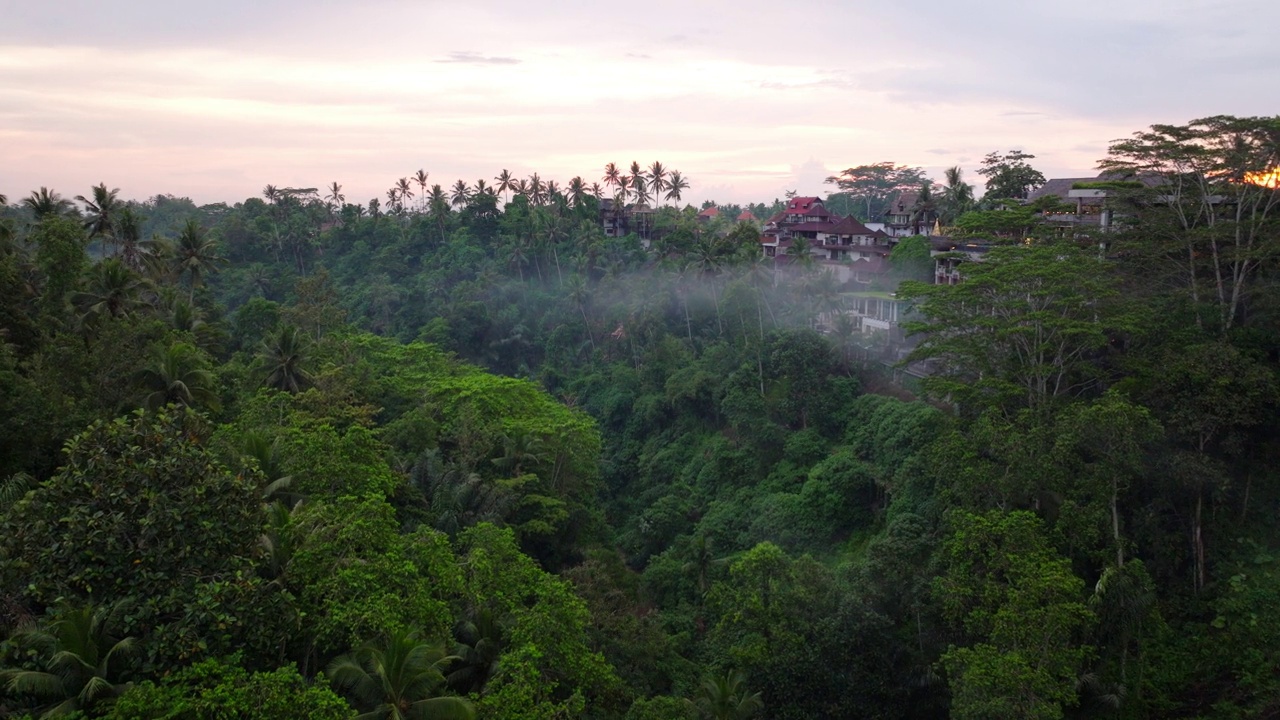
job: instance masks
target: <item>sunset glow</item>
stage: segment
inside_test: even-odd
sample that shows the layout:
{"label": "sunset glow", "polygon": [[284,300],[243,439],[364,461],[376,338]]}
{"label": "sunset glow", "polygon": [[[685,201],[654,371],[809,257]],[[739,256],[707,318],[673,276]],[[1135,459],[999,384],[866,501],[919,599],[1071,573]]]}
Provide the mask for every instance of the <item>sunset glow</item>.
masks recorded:
{"label": "sunset glow", "polygon": [[1245,174],[1245,181],[1252,184],[1270,189],[1275,189],[1280,188],[1280,165],[1268,171],[1262,172],[1251,172]]}

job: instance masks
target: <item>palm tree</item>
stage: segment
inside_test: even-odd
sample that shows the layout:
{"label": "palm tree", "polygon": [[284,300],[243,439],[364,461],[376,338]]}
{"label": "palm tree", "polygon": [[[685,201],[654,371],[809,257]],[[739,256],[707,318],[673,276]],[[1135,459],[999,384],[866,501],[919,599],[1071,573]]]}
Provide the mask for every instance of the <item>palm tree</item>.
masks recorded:
{"label": "palm tree", "polygon": [[505,202],[510,192],[514,190],[515,185],[515,181],[509,170],[503,169],[498,176],[494,180],[496,184],[496,192],[503,196]]}
{"label": "palm tree", "polygon": [[569,195],[575,209],[581,208],[584,200],[587,193],[587,189],[583,180],[580,176],[575,176],[569,183],[568,190]]}
{"label": "palm tree", "polygon": [[118,253],[121,260],[127,267],[136,271],[141,271],[143,264],[143,256],[141,236],[141,230],[142,218],[130,207],[126,206],[121,211],[115,222],[116,229],[115,234]]}
{"label": "palm tree", "polygon": [[561,191],[559,184],[554,180],[548,180],[545,184],[545,189],[547,198],[547,202],[554,202]]}
{"label": "palm tree", "polygon": [[48,700],[41,718],[51,718],[89,710],[100,701],[117,696],[130,685],[112,681],[119,678],[122,663],[135,650],[135,639],[131,637],[116,640],[110,632],[116,616],[112,609],[63,605],[54,620],[46,627],[32,627],[20,631],[16,639],[22,644],[31,646],[45,657],[43,671],[14,669],[0,673],[9,692],[20,695],[30,695]]}
{"label": "palm tree", "polygon": [[745,677],[739,672],[734,672],[721,676],[710,676],[703,681],[696,699],[692,704],[704,717],[714,720],[745,720],[763,709],[760,692],[750,693],[745,684]]}
{"label": "palm tree", "polygon": [[473,188],[473,196],[477,197],[485,195],[496,197],[497,193],[495,189],[487,184],[483,178],[477,180]]}
{"label": "palm tree", "polygon": [[216,271],[216,266],[225,260],[216,254],[216,243],[208,237],[198,221],[193,218],[188,220],[180,232],[172,249],[173,254],[170,260],[172,273],[179,281],[185,274],[189,279],[191,299],[196,287],[202,284],[205,275]]}
{"label": "palm tree", "polygon": [[441,645],[424,642],[414,631],[401,631],[392,635],[384,645],[367,644],[352,653],[335,659],[328,667],[326,673],[333,683],[354,698],[356,706],[364,713],[358,717],[370,720],[407,720],[413,718],[429,718],[471,720],[475,713],[470,701],[461,697],[439,696],[435,693],[446,684],[442,669],[460,658],[445,653]]}
{"label": "palm tree", "polygon": [[118,200],[119,189],[107,189],[105,182],[92,187],[91,199],[78,194],[75,199],[85,204],[87,215],[84,225],[91,239],[98,236],[114,239],[115,221],[120,204]]}
{"label": "palm tree", "polygon": [[468,614],[469,618],[459,621],[454,628],[454,653],[459,659],[451,665],[446,678],[449,686],[458,693],[479,693],[487,681],[497,672],[502,646],[502,628],[490,609],[483,608]]}
{"label": "palm tree", "polygon": [[419,192],[420,203],[424,203],[427,191],[429,173],[422,169],[419,169],[412,178],[420,186],[420,194]]}
{"label": "palm tree", "polygon": [[328,189],[329,193],[326,199],[336,207],[340,207],[344,204],[346,197],[341,193],[342,187],[338,182],[335,181],[331,183]]}
{"label": "palm tree", "polygon": [[267,373],[263,384],[288,393],[296,393],[310,385],[313,380],[305,368],[307,360],[308,344],[304,335],[296,328],[280,326],[274,335],[265,340],[259,354]]}
{"label": "palm tree", "polygon": [[439,230],[441,243],[445,241],[445,226],[450,210],[449,198],[443,188],[438,184],[433,185],[429,194],[428,203],[430,213],[436,220],[437,226]]}
{"label": "palm tree", "polygon": [[612,187],[616,188],[620,186],[624,176],[615,163],[611,162],[605,166],[605,173],[602,180],[606,187]]}
{"label": "palm tree", "polygon": [[273,205],[277,204],[282,196],[280,190],[271,184],[267,184],[262,191],[264,198]]}
{"label": "palm tree", "polygon": [[286,470],[279,437],[270,437],[264,432],[253,430],[246,432],[242,439],[241,451],[245,458],[252,459],[265,481],[260,491],[263,503],[270,503],[280,499],[290,506],[300,500],[301,496],[286,492],[292,483],[292,477]]}
{"label": "palm tree", "polygon": [[399,214],[403,209],[403,208],[400,202],[400,194],[398,188],[394,187],[389,189],[386,193],[388,200],[388,212],[395,214]]}
{"label": "palm tree", "polygon": [[400,198],[406,202],[414,196],[411,188],[411,184],[409,178],[401,177],[396,184],[396,190]]}
{"label": "palm tree", "polygon": [[95,265],[90,271],[88,284],[85,290],[73,294],[72,303],[81,311],[81,323],[87,323],[103,316],[114,318],[129,316],[146,305],[139,297],[148,284],[116,258],[109,258]]}
{"label": "palm tree", "polygon": [[502,446],[499,455],[491,459],[492,464],[512,477],[519,477],[532,468],[545,464],[548,460],[544,439],[532,433],[518,433],[513,435],[505,435],[501,437]]}
{"label": "palm tree", "polygon": [[911,209],[912,233],[919,236],[922,225],[927,225],[930,220],[936,219],[938,206],[935,198],[932,193],[931,183],[926,182],[921,185],[916,200]]}
{"label": "palm tree", "polygon": [[665,196],[667,200],[673,200],[677,207],[682,198],[682,192],[689,189],[688,180],[677,170],[672,170],[667,183],[667,192]]}
{"label": "palm tree", "polygon": [[62,215],[73,209],[71,202],[63,198],[56,192],[42,186],[38,191],[33,191],[29,197],[23,199],[22,205],[32,211],[37,221],[49,216]]}
{"label": "palm tree", "polygon": [[942,203],[944,210],[942,220],[943,224],[950,224],[957,218],[974,207],[974,187],[964,182],[961,169],[958,165],[945,169],[945,187],[942,194]]}
{"label": "palm tree", "polygon": [[591,195],[598,199],[604,198],[604,190],[598,182],[594,182],[589,186],[588,190]]}
{"label": "palm tree", "polygon": [[467,183],[459,178],[452,187],[450,196],[451,204],[455,207],[461,208],[465,206],[472,196],[472,192]]}
{"label": "palm tree", "polygon": [[649,186],[653,193],[656,202],[660,202],[662,198],[662,193],[669,187],[668,180],[668,170],[664,167],[660,161],[654,161],[650,166],[647,177]]}
{"label": "palm tree", "polygon": [[143,390],[149,391],[143,402],[144,407],[155,410],[172,403],[193,407],[198,403],[215,410],[219,407],[219,398],[214,389],[216,382],[212,373],[208,371],[199,351],[188,343],[176,342],[166,349],[157,350],[152,366],[139,371],[136,377]]}
{"label": "palm tree", "polygon": [[529,199],[529,183],[523,178],[516,181],[512,184],[512,188],[515,194],[515,195]]}
{"label": "palm tree", "polygon": [[529,179],[528,193],[530,201],[537,207],[545,203],[547,198],[546,191],[546,186],[536,171]]}

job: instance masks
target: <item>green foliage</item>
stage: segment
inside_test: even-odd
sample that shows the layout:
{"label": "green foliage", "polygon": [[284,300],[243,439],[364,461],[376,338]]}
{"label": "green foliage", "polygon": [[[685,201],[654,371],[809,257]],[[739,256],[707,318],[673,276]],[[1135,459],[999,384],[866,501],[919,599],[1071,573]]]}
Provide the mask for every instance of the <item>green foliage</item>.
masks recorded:
{"label": "green foliage", "polygon": [[355,716],[355,711],[340,697],[324,686],[308,682],[291,664],[268,672],[251,673],[230,661],[210,659],[181,670],[156,682],[148,681],[133,686],[122,694],[103,717],[107,720],[289,720],[302,717],[320,720],[346,720]]}
{"label": "green foliage", "polygon": [[38,605],[49,605],[59,598],[82,598],[96,602],[112,602],[124,598],[160,598],[185,578],[217,576],[244,566],[253,549],[261,516],[253,478],[233,475],[216,461],[207,447],[208,426],[197,414],[179,407],[153,413],[138,413],[107,423],[98,423],[68,442],[64,467],[7,511],[0,522],[0,560],[7,587],[19,587],[22,595]]}
{"label": "green foliage", "polygon": [[953,532],[943,544],[942,555],[946,569],[933,588],[941,600],[944,616],[962,627],[971,644],[950,648],[941,658],[950,679],[953,717],[967,718],[1010,717],[1062,718],[1065,708],[1077,704],[1075,681],[1092,648],[1073,643],[1077,634],[1095,620],[1082,601],[1083,583],[1071,573],[1069,562],[1047,545],[1038,519],[1028,513],[994,511],[982,516],[962,512],[952,517]]}

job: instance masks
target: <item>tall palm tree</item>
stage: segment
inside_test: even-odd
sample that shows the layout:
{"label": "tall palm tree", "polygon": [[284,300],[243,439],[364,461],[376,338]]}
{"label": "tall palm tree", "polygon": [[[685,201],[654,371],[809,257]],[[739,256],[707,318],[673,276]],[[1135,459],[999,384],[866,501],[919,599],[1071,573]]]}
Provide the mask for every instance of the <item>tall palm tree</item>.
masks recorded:
{"label": "tall palm tree", "polygon": [[392,186],[386,193],[388,200],[388,212],[395,214],[399,214],[403,209],[402,205],[400,201],[401,197],[398,188]]}
{"label": "tall palm tree", "polygon": [[411,189],[411,183],[409,178],[402,177],[397,182],[395,187],[400,198],[405,202],[412,199],[414,195]]}
{"label": "tall palm tree", "polygon": [[647,179],[643,169],[637,161],[633,161],[630,165],[629,174],[627,175],[632,194],[635,195],[644,191],[647,184]]}
{"label": "tall palm tree", "polygon": [[488,185],[485,180],[482,178],[477,180],[473,187],[473,196],[476,197],[486,195],[496,197],[498,192],[493,187]]}
{"label": "tall palm tree", "polygon": [[172,273],[179,281],[185,275],[188,279],[190,286],[190,297],[193,298],[196,287],[202,284],[205,275],[215,272],[218,264],[226,261],[216,254],[216,243],[208,237],[196,219],[189,219],[180,231],[172,250],[173,254],[170,260]]}
{"label": "tall palm tree", "polygon": [[571,200],[575,209],[581,208],[586,195],[587,191],[584,181],[580,176],[576,176],[569,182],[568,191]]}
{"label": "tall palm tree", "polygon": [[529,186],[528,181],[522,178],[514,182],[512,186],[515,195],[529,199]]}
{"label": "tall palm tree", "polygon": [[338,182],[334,181],[328,188],[329,193],[326,199],[336,207],[341,207],[345,201],[345,195],[341,193],[342,187]]}
{"label": "tall palm tree", "polygon": [[451,203],[454,207],[461,208],[465,206],[472,196],[472,190],[464,180],[458,179],[452,187],[450,197]]}
{"label": "tall palm tree", "polygon": [[536,206],[544,205],[547,199],[546,186],[541,179],[538,173],[535,172],[529,179],[529,187],[528,191],[530,201]]}
{"label": "tall palm tree", "polygon": [[392,635],[385,644],[367,644],[352,653],[335,659],[328,667],[326,673],[334,684],[348,693],[368,720],[408,720],[416,718],[438,718],[442,720],[471,720],[475,713],[471,702],[465,698],[436,695],[446,682],[442,671],[460,658],[445,653],[442,646],[425,642],[415,632],[401,631]]}
{"label": "tall palm tree", "polygon": [[682,193],[689,188],[688,180],[677,170],[672,170],[667,185],[666,199],[671,200],[678,206],[682,198]]}
{"label": "tall palm tree", "polygon": [[115,232],[118,254],[121,261],[132,270],[141,271],[143,267],[143,250],[141,234],[142,217],[135,212],[131,207],[126,206],[120,212],[118,217],[115,221]]}
{"label": "tall palm tree", "polygon": [[604,190],[598,182],[593,182],[588,189],[589,193],[595,198],[600,199],[604,197]]}
{"label": "tall palm tree", "polygon": [[435,218],[440,235],[441,242],[445,241],[445,225],[449,214],[450,208],[449,199],[444,189],[438,184],[434,184],[431,189],[428,200],[428,208],[431,215]]}
{"label": "tall palm tree", "polygon": [[45,670],[10,669],[0,673],[9,692],[20,695],[29,695],[48,700],[41,718],[51,718],[89,710],[100,701],[117,696],[130,685],[118,682],[122,666],[135,649],[135,638],[116,639],[111,632],[116,617],[112,609],[63,605],[53,621],[46,627],[29,627],[19,632],[16,638],[19,644],[33,647],[43,659]]}
{"label": "tall palm tree", "polygon": [[712,676],[705,679],[693,704],[704,717],[714,720],[745,720],[763,709],[760,692],[750,693],[745,683],[745,677],[738,671],[721,676]]}
{"label": "tall palm tree", "polygon": [[71,202],[61,197],[59,193],[42,186],[38,191],[33,191],[29,197],[23,199],[22,205],[32,211],[37,222],[45,217],[65,214],[73,208]]}
{"label": "tall palm tree", "polygon": [[87,198],[82,195],[77,195],[75,199],[85,205],[87,216],[84,222],[84,226],[89,233],[90,240],[94,237],[101,237],[105,239],[114,240],[116,217],[119,211],[118,188],[108,190],[104,182],[91,188],[91,197]]}
{"label": "tall palm tree", "polygon": [[312,378],[305,368],[309,347],[306,339],[297,328],[282,326],[272,336],[264,340],[259,356],[267,372],[263,384],[285,392],[294,393],[301,391],[311,384]]}
{"label": "tall palm tree", "polygon": [[662,193],[669,187],[668,182],[668,171],[660,161],[654,161],[649,168],[647,178],[649,187],[653,193],[656,202],[660,202],[662,198]]}
{"label": "tall palm tree", "polygon": [[148,392],[143,401],[144,407],[154,410],[171,403],[188,406],[203,405],[215,410],[219,407],[219,399],[215,390],[216,382],[213,374],[206,369],[204,361],[197,349],[187,343],[175,342],[166,349],[157,350],[152,365],[138,372],[136,377],[143,390]]}
{"label": "tall palm tree", "polygon": [[267,184],[262,191],[263,196],[269,203],[273,205],[277,204],[282,197],[282,192],[272,184]]}
{"label": "tall palm tree", "polygon": [[615,163],[611,162],[605,166],[604,174],[602,181],[606,187],[611,187],[616,188],[620,186],[623,175]]}
{"label": "tall palm tree", "polygon": [[495,179],[497,193],[502,195],[505,202],[510,192],[514,190],[515,186],[515,180],[509,170],[503,169]]}
{"label": "tall palm tree", "polygon": [[420,169],[414,174],[413,179],[419,186],[420,190],[419,192],[420,204],[425,203],[427,192],[429,173],[422,169]]}

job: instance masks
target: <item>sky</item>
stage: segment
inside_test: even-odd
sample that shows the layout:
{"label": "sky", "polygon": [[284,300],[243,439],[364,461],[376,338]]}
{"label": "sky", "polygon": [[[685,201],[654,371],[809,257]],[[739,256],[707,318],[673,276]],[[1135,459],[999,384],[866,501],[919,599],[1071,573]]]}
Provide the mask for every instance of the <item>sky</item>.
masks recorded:
{"label": "sky", "polygon": [[788,190],[825,195],[824,178],[847,167],[884,161],[922,167],[934,178],[958,164],[975,184],[982,156],[1020,148],[1047,177],[1092,176],[1109,143],[1155,123],[1180,123],[1210,115],[1280,114],[1280,3],[1273,0],[1078,0],[1050,4],[1025,0],[795,0],[788,2],[689,0],[639,3],[382,0],[57,1],[0,0],[0,192],[12,201],[43,185],[73,197],[101,181],[138,200],[161,192],[207,202],[238,202],[265,187],[324,187],[338,181],[348,202],[380,197],[399,179],[424,168],[434,184],[493,179],[504,168],[519,176],[599,181],[606,163],[661,162],[690,178],[685,203],[771,201]]}

